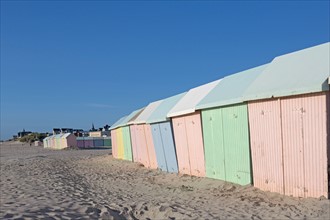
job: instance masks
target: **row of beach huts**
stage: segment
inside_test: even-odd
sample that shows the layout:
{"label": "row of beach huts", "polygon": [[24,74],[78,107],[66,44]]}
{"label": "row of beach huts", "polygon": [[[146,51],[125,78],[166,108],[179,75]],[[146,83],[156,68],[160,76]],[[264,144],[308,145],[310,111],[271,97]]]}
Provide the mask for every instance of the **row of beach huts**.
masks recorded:
{"label": "row of beach huts", "polygon": [[297,197],[329,197],[330,119],[330,96],[329,92],[330,60],[330,42],[320,45],[277,57],[267,64],[243,71],[195,88],[183,93],[151,103],[118,120],[111,128],[112,145],[113,157],[141,163],[147,168],[160,169],[164,171],[218,179],[242,185],[252,184],[256,187],[264,190]]}
{"label": "row of beach huts", "polygon": [[44,148],[56,149],[75,148],[85,149],[96,148],[110,148],[111,146],[111,138],[109,137],[76,137],[74,134],[70,133],[64,133],[62,134],[58,134],[47,137],[43,139],[43,144]]}

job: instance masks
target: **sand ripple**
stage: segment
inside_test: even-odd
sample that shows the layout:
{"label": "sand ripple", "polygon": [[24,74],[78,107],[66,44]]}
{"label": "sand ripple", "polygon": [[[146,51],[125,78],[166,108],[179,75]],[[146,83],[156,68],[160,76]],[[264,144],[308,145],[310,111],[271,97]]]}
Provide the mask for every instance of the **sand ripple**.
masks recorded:
{"label": "sand ripple", "polygon": [[0,181],[1,195],[0,218],[23,219],[159,219],[330,219],[330,200],[314,199],[300,199],[283,196],[275,193],[263,192],[250,186],[245,187],[216,180],[164,173],[156,170],[149,170],[137,164],[113,159],[108,150],[90,150],[54,151],[33,147],[7,144],[1,146],[1,177]]}

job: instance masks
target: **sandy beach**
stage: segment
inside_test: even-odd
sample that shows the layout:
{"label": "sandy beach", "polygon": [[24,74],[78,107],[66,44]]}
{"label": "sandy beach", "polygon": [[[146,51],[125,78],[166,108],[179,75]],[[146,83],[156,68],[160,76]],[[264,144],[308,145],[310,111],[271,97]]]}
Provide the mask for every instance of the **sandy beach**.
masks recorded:
{"label": "sandy beach", "polygon": [[264,192],[250,186],[243,187],[218,180],[166,173],[156,170],[149,170],[138,164],[114,159],[111,155],[111,150],[49,150],[38,147],[7,142],[1,144],[1,182],[0,219],[20,219],[113,219],[330,219],[330,201],[322,198],[318,199],[309,198],[305,199],[287,197],[276,193]]}

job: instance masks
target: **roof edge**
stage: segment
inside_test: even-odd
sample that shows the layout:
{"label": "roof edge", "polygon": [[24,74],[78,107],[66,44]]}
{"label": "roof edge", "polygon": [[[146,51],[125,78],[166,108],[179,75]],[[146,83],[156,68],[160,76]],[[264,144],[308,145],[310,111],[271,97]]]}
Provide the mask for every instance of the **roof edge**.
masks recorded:
{"label": "roof edge", "polygon": [[[243,96],[243,101],[254,101],[266,99],[275,98],[289,97],[290,96],[301,95],[315,93],[327,91],[330,91],[329,84],[327,85],[322,85],[318,86],[306,87],[300,88],[294,91],[289,91],[287,90],[277,94],[278,95],[269,95],[269,93],[268,92],[257,94],[259,95],[251,95]],[[308,90],[308,92],[305,91]]]}
{"label": "roof edge", "polygon": [[241,98],[235,98],[237,99],[233,99],[222,101],[209,103],[207,104],[203,104],[196,107],[196,110],[201,110],[213,108],[218,108],[231,105],[239,104],[244,103],[244,100]]}
{"label": "roof edge", "polygon": [[193,109],[189,109],[185,110],[172,113],[168,114],[167,117],[169,118],[176,117],[189,114],[193,113],[197,110],[194,108]]}

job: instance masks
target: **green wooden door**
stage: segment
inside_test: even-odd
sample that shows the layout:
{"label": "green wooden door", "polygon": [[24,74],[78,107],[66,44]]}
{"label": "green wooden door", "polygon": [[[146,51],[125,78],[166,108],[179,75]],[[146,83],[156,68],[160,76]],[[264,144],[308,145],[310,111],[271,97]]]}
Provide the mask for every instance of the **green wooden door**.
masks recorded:
{"label": "green wooden door", "polygon": [[240,104],[238,105],[211,109],[202,111],[203,134],[206,172],[207,177],[219,179],[243,185],[250,184],[252,179],[251,174],[250,148],[249,145],[249,134],[247,110],[247,104]]}
{"label": "green wooden door", "polygon": [[225,149],[225,157],[226,177],[226,181],[227,181],[243,185],[250,184],[251,182],[251,163],[250,159],[249,138],[248,117],[246,104],[241,104],[222,108],[223,128],[224,143]]}
{"label": "green wooden door", "polygon": [[223,138],[223,132],[221,111],[220,107],[215,109],[206,110],[202,111],[202,120],[204,143],[205,162],[206,170],[206,176],[212,178],[220,179],[222,180],[226,180],[225,171],[225,158]]}
{"label": "green wooden door", "polygon": [[123,142],[124,148],[124,159],[127,160],[132,161],[132,150],[130,134],[130,130],[128,126],[124,126],[126,127],[122,127]]}

